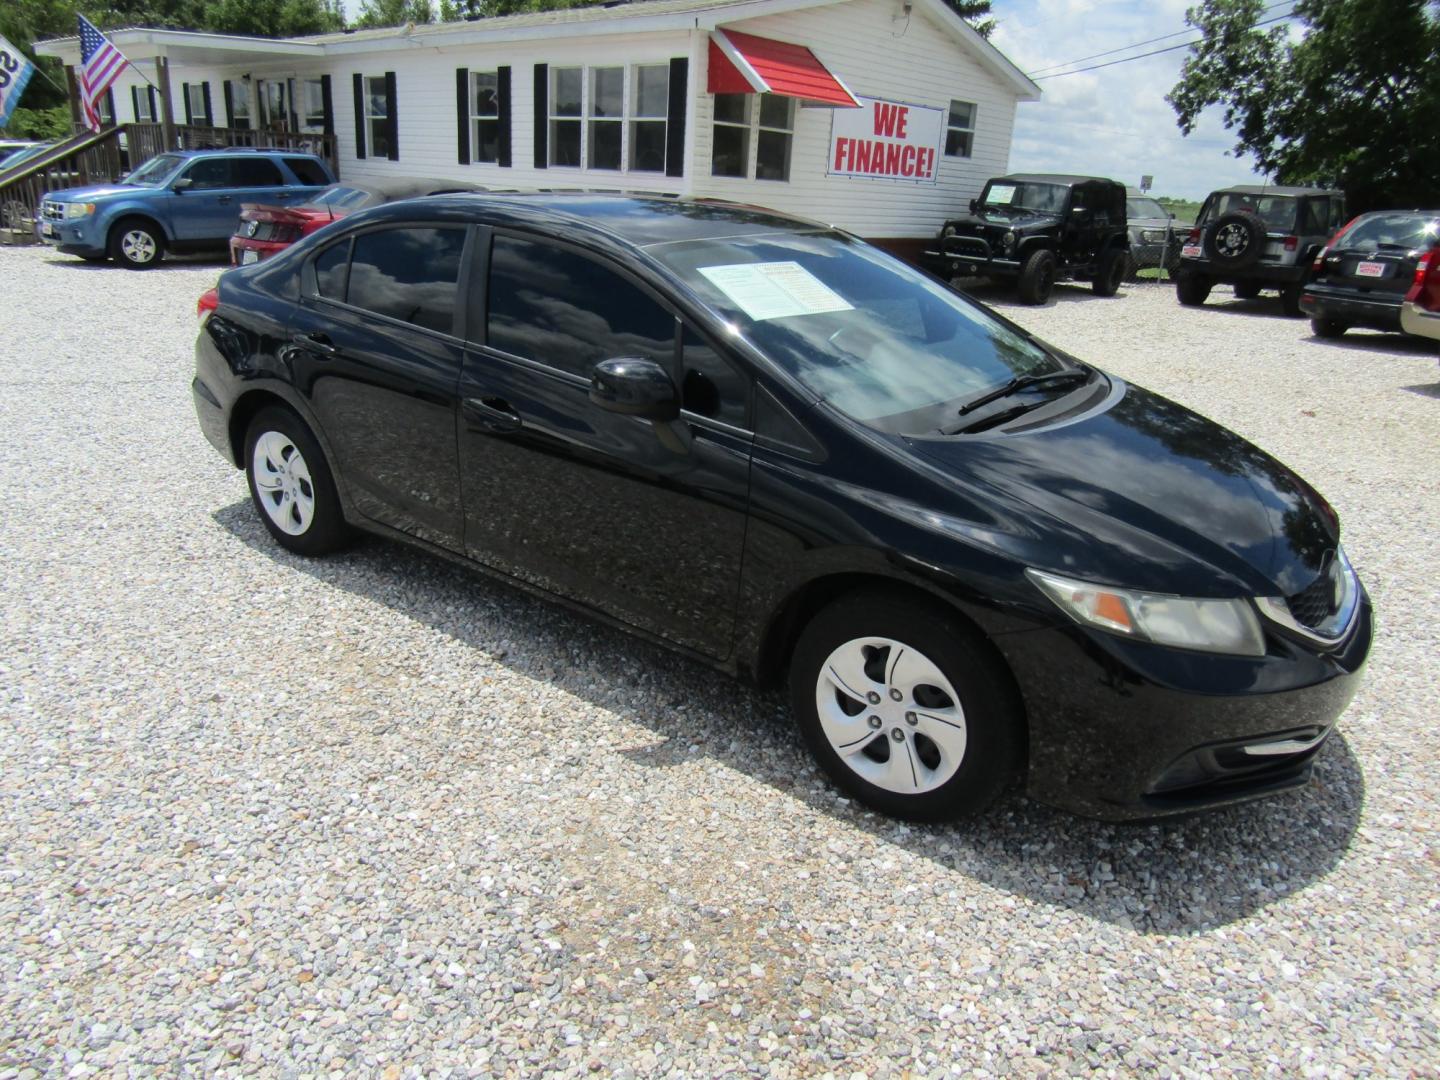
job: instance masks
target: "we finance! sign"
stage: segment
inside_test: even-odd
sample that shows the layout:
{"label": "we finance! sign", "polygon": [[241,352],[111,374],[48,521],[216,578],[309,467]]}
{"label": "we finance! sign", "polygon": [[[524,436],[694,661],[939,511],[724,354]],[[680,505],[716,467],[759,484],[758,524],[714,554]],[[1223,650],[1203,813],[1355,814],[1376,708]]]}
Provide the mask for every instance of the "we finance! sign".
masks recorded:
{"label": "we finance! sign", "polygon": [[833,111],[831,143],[827,174],[831,175],[934,184],[937,180],[938,153],[944,136],[945,110],[857,96],[862,107],[858,109],[837,109]]}

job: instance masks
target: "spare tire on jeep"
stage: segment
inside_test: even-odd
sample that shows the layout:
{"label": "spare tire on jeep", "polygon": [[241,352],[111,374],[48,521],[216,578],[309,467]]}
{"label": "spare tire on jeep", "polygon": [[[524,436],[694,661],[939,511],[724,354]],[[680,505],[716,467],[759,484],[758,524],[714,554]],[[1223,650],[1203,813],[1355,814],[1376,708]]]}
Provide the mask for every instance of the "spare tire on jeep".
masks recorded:
{"label": "spare tire on jeep", "polygon": [[1257,216],[1249,212],[1237,211],[1222,216],[1206,230],[1203,241],[1205,255],[1228,271],[1238,270],[1249,266],[1258,261],[1263,253],[1266,235],[1265,223]]}

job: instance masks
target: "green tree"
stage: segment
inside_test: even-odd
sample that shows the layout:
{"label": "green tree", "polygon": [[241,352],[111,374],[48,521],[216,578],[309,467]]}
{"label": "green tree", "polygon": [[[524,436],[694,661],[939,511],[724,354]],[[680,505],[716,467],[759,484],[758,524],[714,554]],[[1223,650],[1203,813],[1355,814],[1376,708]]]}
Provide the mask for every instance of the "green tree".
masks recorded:
{"label": "green tree", "polygon": [[991,15],[991,0],[945,0],[946,5],[975,29],[982,36],[988,38],[994,30],[996,24]]}
{"label": "green tree", "polygon": [[355,26],[363,28],[401,26],[412,22],[418,24],[435,22],[436,12],[431,0],[364,0]]}
{"label": "green tree", "polygon": [[1266,0],[1205,0],[1187,13],[1187,20],[1203,34],[1183,65],[1180,80],[1168,97],[1183,132],[1189,134],[1206,107],[1223,105],[1225,127],[1237,134],[1236,153],[1253,155],[1261,171],[1284,183],[1340,183],[1348,194],[1352,211],[1435,202],[1435,177],[1440,174],[1440,139],[1436,135],[1436,104],[1440,99],[1440,4],[1435,0],[1296,0],[1293,13],[1302,33],[1295,36],[1287,25],[1261,26]]}

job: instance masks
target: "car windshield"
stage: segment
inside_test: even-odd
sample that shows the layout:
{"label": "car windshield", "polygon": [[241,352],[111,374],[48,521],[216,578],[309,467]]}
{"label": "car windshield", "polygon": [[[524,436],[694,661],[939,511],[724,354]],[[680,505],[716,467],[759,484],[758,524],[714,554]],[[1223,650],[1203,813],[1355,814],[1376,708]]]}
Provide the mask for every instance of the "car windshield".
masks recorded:
{"label": "car windshield", "polygon": [[1283,196],[1226,192],[1214,198],[1206,212],[1201,224],[1205,224],[1231,213],[1242,212],[1260,216],[1269,231],[1288,232],[1295,228],[1298,200],[1291,196]]}
{"label": "car windshield", "polygon": [[1440,215],[1435,212],[1389,212],[1368,215],[1353,226],[1343,237],[1342,244],[1345,248],[1375,250],[1381,247],[1400,248],[1407,250],[1427,249],[1435,246],[1440,238]]}
{"label": "car windshield", "polygon": [[171,154],[162,154],[151,159],[123,179],[121,183],[126,185],[156,187],[161,185],[185,160],[179,156]]}
{"label": "car windshield", "polygon": [[1046,374],[1069,366],[961,296],[881,251],[842,235],[828,232],[783,234],[659,244],[647,249],[771,359],[802,382],[813,394],[854,418],[895,432],[930,433],[954,417],[954,408],[1021,375]]}
{"label": "car windshield", "polygon": [[307,201],[307,206],[326,207],[333,209],[354,209],[364,205],[367,199],[371,198],[371,192],[359,188],[336,184],[326,189],[313,198]]}
{"label": "car windshield", "polygon": [[1127,217],[1142,219],[1165,219],[1169,216],[1166,210],[1156,201],[1152,199],[1135,197],[1127,197]]}
{"label": "car windshield", "polygon": [[986,208],[1019,209],[1059,212],[1064,208],[1069,189],[1065,185],[1030,181],[1023,182],[1011,181],[992,181],[986,188],[981,201]]}

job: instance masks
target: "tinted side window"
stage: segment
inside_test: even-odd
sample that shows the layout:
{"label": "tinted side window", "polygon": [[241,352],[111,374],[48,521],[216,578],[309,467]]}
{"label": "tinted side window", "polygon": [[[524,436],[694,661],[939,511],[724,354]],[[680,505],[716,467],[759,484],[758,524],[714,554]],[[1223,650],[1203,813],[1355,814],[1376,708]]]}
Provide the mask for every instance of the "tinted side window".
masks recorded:
{"label": "tinted side window", "polygon": [[749,380],[694,331],[686,326],[682,340],[682,407],[690,412],[741,427],[747,427]]}
{"label": "tinted side window", "polygon": [[200,190],[224,188],[232,186],[232,176],[231,163],[228,159],[212,158],[194,162],[183,176],[192,181],[192,190]]}
{"label": "tinted side window", "polygon": [[451,333],[465,232],[459,228],[407,227],[361,234],[355,238],[346,300],[349,304],[425,328]]}
{"label": "tinted side window", "polygon": [[350,243],[348,239],[329,247],[319,254],[314,261],[317,291],[321,296],[331,299],[344,301],[345,297],[346,278],[349,262]]}
{"label": "tinted side window", "polygon": [[264,158],[238,158],[231,162],[232,177],[234,186],[247,187],[282,186],[285,182],[282,174],[274,161]]}
{"label": "tinted side window", "polygon": [[1328,233],[1330,213],[1329,206],[1329,200],[1325,198],[1311,198],[1306,200],[1306,209],[1302,224],[1302,232],[1306,235],[1314,235]]}
{"label": "tinted side window", "polygon": [[654,299],[617,273],[588,258],[551,245],[499,235],[494,241],[490,265],[488,343],[491,347],[588,378],[593,366],[602,360],[619,357],[647,357],[669,366],[674,356],[675,318]]}
{"label": "tinted side window", "polygon": [[284,159],[287,166],[295,175],[301,184],[308,186],[326,186],[331,182],[318,162],[308,158],[288,158]]}

